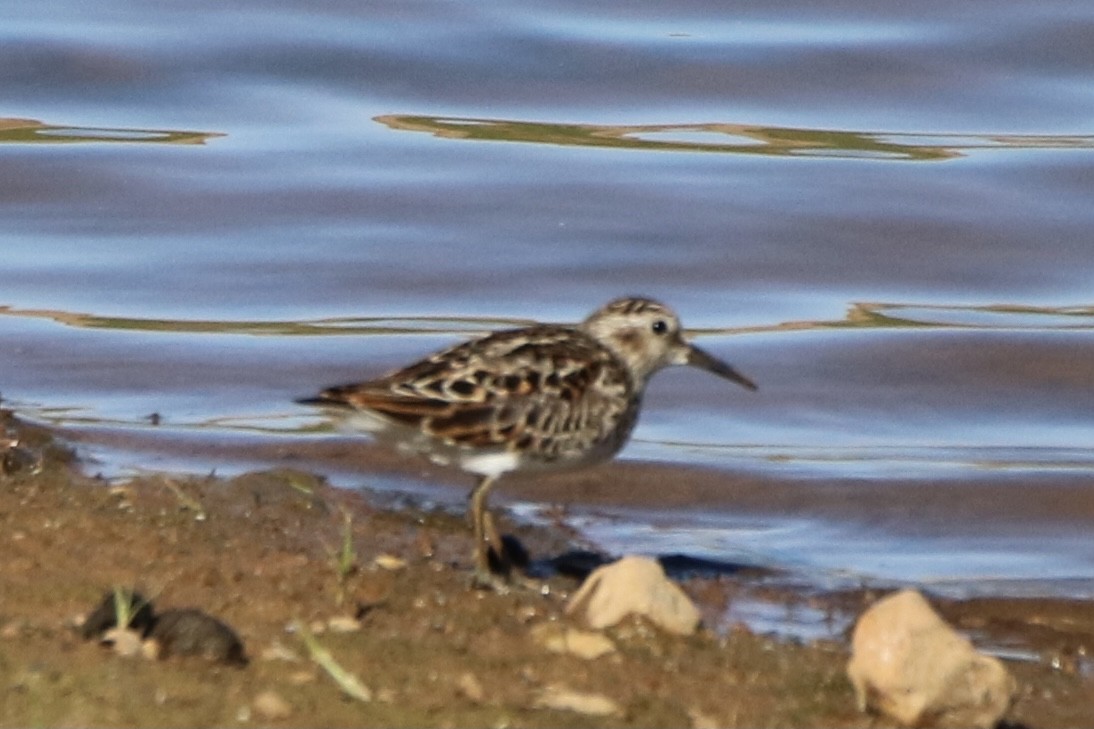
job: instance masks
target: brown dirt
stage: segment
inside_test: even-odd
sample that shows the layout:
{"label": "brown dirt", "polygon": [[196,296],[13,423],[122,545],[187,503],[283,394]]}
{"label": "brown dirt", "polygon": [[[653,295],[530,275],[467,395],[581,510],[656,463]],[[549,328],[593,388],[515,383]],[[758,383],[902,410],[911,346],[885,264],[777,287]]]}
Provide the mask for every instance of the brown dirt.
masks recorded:
{"label": "brown dirt", "polygon": [[[880,726],[876,719],[857,714],[844,669],[848,654],[845,639],[807,644],[761,636],[719,619],[743,595],[788,607],[803,603],[829,610],[855,612],[877,596],[863,593],[823,595],[765,587],[756,575],[745,573],[684,581],[711,627],[690,638],[671,637],[637,621],[608,630],[617,652],[591,661],[547,652],[533,637],[537,625],[568,622],[561,609],[578,581],[557,575],[546,581],[547,595],[518,589],[504,596],[468,588],[468,533],[462,519],[434,510],[377,508],[356,492],[333,488],[307,472],[283,470],[249,473],[229,480],[155,474],[114,485],[84,474],[48,432],[20,424],[4,413],[4,427],[19,443],[5,450],[0,499],[0,725],[79,726],[771,726]],[[1042,659],[1008,663],[1023,687],[1009,720],[1018,725],[1045,727],[1083,725],[1094,715],[1094,678],[1084,668],[1086,651],[1094,647],[1094,612],[1088,603],[1056,600],[938,601],[950,620],[999,644],[1024,646]],[[115,586],[137,587],[158,609],[200,608],[231,626],[242,637],[250,662],[241,668],[194,658],[126,658],[79,635],[78,622]],[[371,701],[351,700],[311,658],[294,621],[309,626],[319,644],[369,690]],[[603,718],[540,706],[551,686],[604,695],[620,708]],[[565,550],[559,535],[502,521],[536,556]],[[329,622],[358,617],[360,629],[338,633]],[[353,557],[337,565],[348,532]]]}

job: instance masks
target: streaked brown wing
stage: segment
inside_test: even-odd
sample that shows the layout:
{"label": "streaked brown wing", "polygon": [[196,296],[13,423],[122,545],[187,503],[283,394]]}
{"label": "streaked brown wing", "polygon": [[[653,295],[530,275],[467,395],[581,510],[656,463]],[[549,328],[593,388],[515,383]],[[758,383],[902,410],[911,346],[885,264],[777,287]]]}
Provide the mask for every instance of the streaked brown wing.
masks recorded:
{"label": "streaked brown wing", "polygon": [[381,383],[360,383],[334,387],[323,390],[318,397],[304,402],[308,404],[332,406],[354,410],[367,410],[375,412],[404,425],[418,427],[425,418],[444,413],[451,409],[452,404],[442,400],[400,395],[393,393]]}
{"label": "streaked brown wing", "polygon": [[556,453],[577,449],[601,436],[603,429],[610,428],[619,415],[618,393],[627,387],[625,371],[606,350],[574,330],[546,325],[529,329],[501,332],[442,351],[420,362],[373,381],[325,389],[313,403],[371,411],[401,425],[417,429],[448,444],[478,448],[508,446]]}

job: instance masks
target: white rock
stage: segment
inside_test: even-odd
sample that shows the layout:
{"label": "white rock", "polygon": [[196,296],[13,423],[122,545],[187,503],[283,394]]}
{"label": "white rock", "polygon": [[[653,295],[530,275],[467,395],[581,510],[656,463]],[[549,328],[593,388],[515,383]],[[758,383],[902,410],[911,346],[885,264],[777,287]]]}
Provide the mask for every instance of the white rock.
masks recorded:
{"label": "white rock", "polygon": [[[116,654],[123,657],[132,657],[143,654],[142,636],[131,629],[115,627],[104,632],[101,638],[101,643],[111,646]],[[151,658],[156,657],[145,654],[145,656]]]}
{"label": "white rock", "polygon": [[361,622],[355,618],[348,616],[335,616],[327,620],[327,627],[333,633],[350,633],[359,631],[362,626]]}
{"label": "white rock", "polygon": [[589,716],[610,716],[622,714],[620,706],[613,700],[601,694],[581,692],[575,691],[562,686],[548,686],[540,694],[535,704],[536,708],[570,711]]}
{"label": "white rock", "polygon": [[542,623],[532,628],[531,635],[534,641],[552,653],[569,654],[587,660],[593,660],[607,654],[615,652],[616,648],[614,642],[602,633],[579,630],[552,623]]}
{"label": "white rock", "polygon": [[373,561],[375,565],[385,570],[392,571],[396,571],[404,569],[408,564],[406,560],[397,556],[388,554],[380,554]]}
{"label": "white rock", "polygon": [[481,704],[485,701],[486,695],[485,690],[480,680],[473,674],[469,672],[465,672],[456,679],[456,687],[458,692],[475,704]]}
{"label": "white rock", "polygon": [[613,563],[600,567],[589,576],[567,605],[566,613],[582,615],[589,627],[600,629],[614,625],[630,614],[643,616],[662,629],[676,634],[687,635],[694,633],[700,623],[700,613],[680,587],[668,579],[659,563],[649,557],[627,556]]}
{"label": "white rock", "polygon": [[254,699],[252,705],[254,711],[260,718],[271,721],[286,719],[292,716],[294,707],[277,693],[271,690],[260,692]]}
{"label": "white rock", "polygon": [[279,640],[275,639],[267,648],[262,651],[261,656],[262,660],[271,661],[300,662],[301,658],[295,651],[281,643]]}
{"label": "white rock", "polygon": [[977,652],[969,640],[959,634],[937,615],[921,594],[913,590],[904,590],[880,600],[859,618],[852,639],[852,655],[847,671],[855,690],[859,710],[880,712],[907,726],[970,727],[990,728],[996,725],[1010,707],[1016,691],[1016,683],[999,660]]}

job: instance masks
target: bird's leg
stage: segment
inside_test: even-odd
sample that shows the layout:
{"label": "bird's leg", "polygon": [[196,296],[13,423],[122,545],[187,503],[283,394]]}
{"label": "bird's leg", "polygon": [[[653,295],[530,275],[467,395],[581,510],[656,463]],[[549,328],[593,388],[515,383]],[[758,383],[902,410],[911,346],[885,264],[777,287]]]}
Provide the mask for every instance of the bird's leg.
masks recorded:
{"label": "bird's leg", "polygon": [[509,566],[504,543],[496,528],[492,511],[487,508],[484,510],[483,517],[484,533],[482,538],[488,552],[492,552],[497,564],[501,565],[501,571],[508,571]]}
{"label": "bird's leg", "polygon": [[471,492],[469,498],[469,509],[472,522],[474,543],[474,580],[477,585],[495,588],[499,586],[502,575],[497,574],[491,569],[490,552],[492,548],[497,561],[502,567],[503,574],[506,570],[504,551],[501,540],[496,530],[492,517],[487,510],[487,498],[490,490],[497,478],[496,476],[484,476]]}

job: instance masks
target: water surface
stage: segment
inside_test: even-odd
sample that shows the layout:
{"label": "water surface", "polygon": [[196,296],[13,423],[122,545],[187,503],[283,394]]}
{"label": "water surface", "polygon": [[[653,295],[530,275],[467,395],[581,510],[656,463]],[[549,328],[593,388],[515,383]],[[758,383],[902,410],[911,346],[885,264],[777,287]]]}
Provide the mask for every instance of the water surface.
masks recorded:
{"label": "water surface", "polygon": [[[253,467],[256,459],[210,454],[173,459],[168,442],[277,444],[322,437],[322,423],[290,402],[322,385],[375,374],[466,336],[534,320],[573,321],[620,293],[652,294],[672,304],[701,343],[761,383],[755,396],[697,372],[668,372],[655,379],[639,429],[622,459],[702,466],[727,477],[699,509],[602,503],[574,519],[611,550],[675,551],[796,568],[807,574],[912,581],[967,581],[985,591],[1087,593],[1094,579],[1084,504],[1094,502],[1094,245],[1094,85],[1094,8],[1085,2],[791,3],[638,2],[592,7],[585,3],[325,3],[80,3],[58,0],[12,7],[0,31],[0,80],[7,100],[0,125],[1,393],[19,411],[80,432],[155,435],[161,455],[103,436],[80,443],[111,474],[149,463],[198,469]],[[747,501],[731,485],[734,477],[765,478],[797,501]],[[1022,500],[1047,506],[1076,498],[1020,520]],[[407,475],[388,489],[436,489]],[[854,497],[822,496],[834,484],[854,484]]]}

